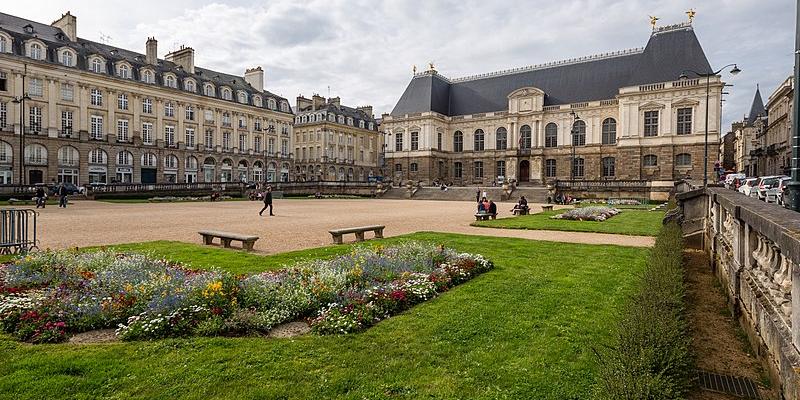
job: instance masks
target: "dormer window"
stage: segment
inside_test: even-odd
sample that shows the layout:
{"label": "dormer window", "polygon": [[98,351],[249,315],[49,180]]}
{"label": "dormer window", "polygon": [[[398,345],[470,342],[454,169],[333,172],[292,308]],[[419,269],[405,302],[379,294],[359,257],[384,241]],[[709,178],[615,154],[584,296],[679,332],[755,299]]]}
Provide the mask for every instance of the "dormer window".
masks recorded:
{"label": "dormer window", "polygon": [[275,110],[276,108],[276,102],[274,99],[270,98],[269,100],[268,98],[268,108],[272,110]]}
{"label": "dormer window", "polygon": [[328,114],[328,120],[329,122],[333,122],[335,121],[335,117],[334,114]]}
{"label": "dormer window", "polygon": [[63,50],[60,54],[60,61],[62,65],[66,66],[71,67],[75,65],[74,58],[75,60],[74,55],[71,51],[67,50]]}
{"label": "dormer window", "polygon": [[185,83],[185,89],[188,91],[193,93],[196,92],[196,86],[194,81],[192,80],[187,80]]}
{"label": "dormer window", "polygon": [[260,96],[253,96],[253,102],[256,107],[262,107],[262,100]]}
{"label": "dormer window", "polygon": [[248,102],[248,97],[247,93],[243,92],[240,91],[238,94],[238,101],[243,104],[247,104]]}
{"label": "dormer window", "polygon": [[165,76],[164,85],[171,88],[175,88],[177,87],[176,78],[172,75],[167,75]]}
{"label": "dormer window", "polygon": [[43,50],[42,46],[38,43],[32,43],[29,48],[29,57],[36,60],[42,60]]}
{"label": "dormer window", "polygon": [[281,111],[286,112],[290,111],[289,110],[289,104],[284,101],[282,101],[280,105]]}
{"label": "dormer window", "polygon": [[0,53],[5,53],[10,52],[12,40],[4,35],[0,33]]}
{"label": "dormer window", "polygon": [[29,34],[32,34],[34,31],[33,26],[29,24],[25,26],[24,27],[24,31]]}
{"label": "dormer window", "polygon": [[130,75],[130,69],[127,65],[123,64],[119,66],[118,71],[118,76],[121,78],[125,79],[129,79]]}
{"label": "dormer window", "polygon": [[208,84],[204,86],[204,95],[211,97],[215,97],[215,90],[213,85],[209,84]]}
{"label": "dormer window", "polygon": [[144,70],[142,73],[142,82],[150,84],[154,83],[154,75],[152,71],[148,70]]}
{"label": "dormer window", "polygon": [[345,120],[343,116],[339,115],[337,119],[337,122],[340,124],[344,124],[345,122]]}
{"label": "dormer window", "polygon": [[91,60],[90,67],[91,71],[97,73],[103,73],[104,65],[104,64],[103,60],[97,57],[96,57]]}
{"label": "dormer window", "polygon": [[353,126],[353,119],[352,117],[348,117],[347,120],[347,125],[352,126]]}
{"label": "dormer window", "polygon": [[371,121],[368,126],[369,131],[370,130],[373,130],[374,129],[374,125]]}
{"label": "dormer window", "polygon": [[222,91],[222,98],[226,100],[232,100],[232,93],[230,89],[228,88],[223,88]]}
{"label": "dormer window", "polygon": [[359,127],[363,129],[365,128],[365,124],[363,120],[361,121],[359,121]]}

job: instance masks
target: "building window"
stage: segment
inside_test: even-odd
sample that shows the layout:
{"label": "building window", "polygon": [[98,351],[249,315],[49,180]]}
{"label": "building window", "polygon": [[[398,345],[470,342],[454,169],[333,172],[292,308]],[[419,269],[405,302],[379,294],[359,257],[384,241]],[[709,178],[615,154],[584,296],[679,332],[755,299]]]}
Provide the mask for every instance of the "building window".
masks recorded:
{"label": "building window", "polygon": [[547,159],[545,162],[545,176],[548,178],[552,178],[556,177],[556,160],[554,159]]}
{"label": "building window", "polygon": [[0,35],[0,53],[4,53],[8,52],[9,45],[5,36]]}
{"label": "building window", "polygon": [[412,151],[419,150],[419,132],[411,132],[411,149]]}
{"label": "building window", "polygon": [[554,148],[558,146],[558,128],[556,124],[551,122],[545,126],[545,148]]}
{"label": "building window", "polygon": [[64,146],[58,149],[58,164],[64,166],[73,166],[78,165],[79,161],[79,154],[78,150],[71,146]]}
{"label": "building window", "polygon": [[505,178],[506,170],[506,165],[505,161],[501,160],[496,162],[496,176]]}
{"label": "building window", "polygon": [[231,118],[229,113],[226,112],[222,114],[222,125],[228,127],[232,126],[231,125]]}
{"label": "building window", "polygon": [[612,145],[616,144],[616,120],[612,118],[608,118],[603,121],[602,126],[602,144],[607,145]]}
{"label": "building window", "polygon": [[254,130],[259,132],[262,131],[262,123],[260,119],[256,119],[255,121],[254,119]]}
{"label": "building window", "polygon": [[474,169],[474,177],[477,178],[483,178],[483,162],[481,161],[476,161],[473,163]]}
{"label": "building window", "polygon": [[522,149],[530,149],[532,145],[532,132],[531,127],[527,125],[523,125],[520,129],[520,133],[519,146]]}
{"label": "building window", "polygon": [[453,172],[454,178],[462,178],[463,171],[463,167],[461,162],[454,162],[454,174]]}
{"label": "building window", "polygon": [[441,132],[437,132],[437,149],[438,151],[442,151],[443,139],[443,133]]}
{"label": "building window", "polygon": [[102,140],[103,136],[103,117],[101,116],[92,115],[90,119],[90,138],[97,140]]}
{"label": "building window", "polygon": [[602,160],[602,178],[613,178],[615,175],[615,157],[603,157]]}
{"label": "building window", "polygon": [[106,152],[101,149],[97,149],[89,151],[89,164],[107,164],[107,156]]}
{"label": "building window", "polygon": [[190,121],[194,121],[195,115],[195,111],[193,107],[194,106],[187,106],[185,110],[185,119]]}
{"label": "building window", "polygon": [[186,82],[185,80],[185,89],[188,91],[193,93],[196,92],[196,87],[195,82],[191,80],[187,80]]}
{"label": "building window", "polygon": [[129,138],[128,135],[128,120],[121,119],[117,121],[117,142],[127,142]]}
{"label": "building window", "polygon": [[151,70],[145,70],[142,75],[142,79],[144,83],[150,84],[154,83],[154,76]]}
{"label": "building window", "polygon": [[189,148],[194,148],[195,146],[195,129],[191,128],[186,128],[185,131],[185,146]]}
{"label": "building window", "polygon": [[172,88],[176,88],[177,86],[175,77],[171,75],[167,75],[165,78],[165,86]]}
{"label": "building window", "polygon": [[74,66],[74,57],[72,52],[64,50],[61,54],[61,61],[62,65],[70,67]]}
{"label": "building window", "polygon": [[175,142],[175,128],[176,127],[167,125],[166,127],[165,125],[165,142],[167,146],[174,146]]}
{"label": "building window", "polygon": [[479,129],[475,131],[474,136],[474,150],[477,151],[483,151],[485,146],[485,135],[483,130]]}
{"label": "building window", "polygon": [[691,155],[687,153],[683,153],[676,155],[676,160],[675,162],[676,166],[680,167],[684,167],[691,166]]}
{"label": "building window", "polygon": [[4,128],[7,126],[8,112],[7,103],[0,103],[0,128]]}
{"label": "building window", "polygon": [[90,104],[96,106],[102,106],[102,94],[99,89],[93,88],[90,92]]}
{"label": "building window", "polygon": [[125,66],[124,64],[119,66],[118,73],[119,77],[124,79],[128,79],[130,76],[130,69],[126,64]]}
{"label": "building window", "polygon": [[686,135],[692,133],[692,108],[678,108],[677,111],[677,135]]}
{"label": "building window", "polygon": [[575,158],[572,163],[573,177],[576,178],[583,178],[584,176],[584,159],[582,158]]}
{"label": "building window", "polygon": [[[257,154],[258,153],[262,152],[262,137],[260,136],[255,136],[254,139],[254,150]],[[313,155],[313,148],[311,148],[312,152]]]}
{"label": "building window", "polygon": [[403,149],[403,134],[400,130],[400,132],[395,132],[395,151],[402,151]]}
{"label": "building window", "polygon": [[411,163],[409,167],[410,172],[418,172],[418,165],[415,161],[414,163]]}
{"label": "building window", "polygon": [[232,96],[231,90],[227,88],[223,88],[222,93],[222,98],[225,100],[231,100]]}
{"label": "building window", "polygon": [[97,58],[93,58],[91,62],[91,71],[97,73],[102,73],[103,71],[103,62],[101,59]]}
{"label": "building window", "polygon": [[0,72],[0,91],[8,91],[8,81],[7,74],[4,72]]}
{"label": "building window", "polygon": [[40,132],[42,128],[42,111],[40,107],[36,106],[29,107],[29,128],[31,132],[36,133]]}
{"label": "building window", "polygon": [[40,79],[36,78],[32,78],[30,81],[29,86],[29,95],[34,96],[40,97],[43,96],[43,81]]}
{"label": "building window", "polygon": [[240,117],[238,127],[241,129],[246,129],[247,125],[247,122],[245,117]]}
{"label": "building window", "polygon": [[29,53],[30,58],[37,60],[41,60],[42,58],[42,47],[38,43],[34,43],[30,45],[30,55]]}
{"label": "building window", "polygon": [[153,124],[149,122],[145,122],[143,123],[142,124],[142,140],[144,144],[148,144],[149,145],[153,144]]}
{"label": "building window", "polygon": [[231,144],[231,136],[230,132],[223,132],[222,139],[222,145],[223,151],[227,151],[230,150]]}
{"label": "building window", "polygon": [[246,93],[244,92],[239,92],[238,99],[239,102],[243,104],[247,104],[248,102],[248,97]]}
{"label": "building window", "polygon": [[166,102],[164,108],[166,117],[174,117],[175,113],[174,105],[170,102]]}
{"label": "building window", "polygon": [[239,137],[239,148],[240,152],[245,152],[247,149],[247,135],[243,134],[240,134]]}
{"label": "building window", "polygon": [[65,83],[62,83],[61,88],[61,97],[63,101],[73,101],[74,99],[74,89],[73,85]]}
{"label": "building window", "polygon": [[204,141],[204,145],[206,149],[211,149],[214,145],[214,141],[213,139],[214,135],[214,131],[211,129],[207,129],[205,132]]}
{"label": "building window", "polygon": [[128,96],[123,93],[118,95],[118,109],[123,110],[128,110]]}
{"label": "building window", "polygon": [[157,167],[157,157],[152,153],[143,153],[141,159],[141,166],[144,167]]}
{"label": "building window", "polygon": [[152,99],[148,98],[144,98],[142,102],[143,113],[150,114],[152,114]]}
{"label": "building window", "polygon": [[645,155],[643,158],[643,166],[648,167],[656,167],[658,164],[657,160],[657,156],[652,154],[650,155]]}
{"label": "building window", "polygon": [[453,142],[453,151],[456,152],[463,152],[463,134],[461,131],[457,131],[454,133]]}
{"label": "building window", "polygon": [[647,137],[658,136],[659,111],[644,111],[644,136]]}
{"label": "building window", "polygon": [[402,173],[402,164],[398,163],[397,162],[394,166],[394,171],[397,175],[398,174]]}
{"label": "building window", "polygon": [[502,127],[501,127],[496,130],[496,149],[500,150],[504,150],[507,149],[507,132],[506,128]]}
{"label": "building window", "polygon": [[73,120],[73,112],[66,110],[62,111],[61,122],[61,134],[64,136],[69,136],[72,134]]}
{"label": "building window", "polygon": [[584,121],[578,120],[573,124],[572,133],[572,146],[584,146],[586,143],[586,125]]}
{"label": "building window", "polygon": [[167,155],[164,159],[164,165],[165,169],[177,169],[178,167],[178,159],[175,155],[169,154],[171,155]]}
{"label": "building window", "polygon": [[268,144],[267,153],[271,155],[275,153],[275,139],[273,138],[269,138],[268,140]]}

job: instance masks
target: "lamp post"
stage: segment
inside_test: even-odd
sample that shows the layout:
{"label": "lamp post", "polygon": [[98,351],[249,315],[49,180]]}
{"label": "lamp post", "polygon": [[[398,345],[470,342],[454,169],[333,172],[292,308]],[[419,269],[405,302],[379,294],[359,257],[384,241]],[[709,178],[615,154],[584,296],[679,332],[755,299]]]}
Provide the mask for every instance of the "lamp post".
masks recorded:
{"label": "lamp post", "polygon": [[791,118],[792,128],[792,151],[791,174],[791,181],[787,184],[788,197],[787,206],[794,211],[800,211],[800,106],[800,91],[798,87],[798,82],[800,82],[800,0],[798,0],[796,8],[796,31],[795,54],[794,79],[793,105]]}
{"label": "lamp post", "polygon": [[[24,170],[24,102],[31,99],[26,93],[22,96],[18,96],[13,99],[12,102],[19,105],[19,124],[20,128],[19,145],[19,185],[25,185]],[[24,75],[23,77],[23,89],[24,87]]]}
{"label": "lamp post", "polygon": [[729,72],[735,76],[741,71],[736,64],[728,64],[716,71],[706,73],[702,73],[692,70],[684,70],[679,77],[679,79],[688,79],[687,73],[692,73],[700,77],[706,77],[706,90],[705,113],[705,127],[704,150],[703,186],[707,188],[708,182],[708,137],[709,133],[708,129],[709,115],[710,81],[710,77],[719,75],[726,67],[733,67]]}
{"label": "lamp post", "polygon": [[572,186],[574,179],[575,175],[576,143],[575,136],[577,132],[575,125],[577,121],[582,120],[574,111],[570,111],[570,114],[573,118],[573,123],[571,127],[571,153],[570,176],[570,183]]}

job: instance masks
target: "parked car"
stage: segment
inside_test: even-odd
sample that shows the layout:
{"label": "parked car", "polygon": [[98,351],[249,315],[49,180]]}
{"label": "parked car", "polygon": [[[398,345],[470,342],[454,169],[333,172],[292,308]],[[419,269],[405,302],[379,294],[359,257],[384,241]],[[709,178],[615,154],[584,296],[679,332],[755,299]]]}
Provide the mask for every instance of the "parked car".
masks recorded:
{"label": "parked car", "polygon": [[765,202],[770,203],[782,204],[782,195],[785,184],[789,182],[790,178],[786,176],[782,176],[777,179],[777,181],[770,186],[766,191]]}
{"label": "parked car", "polygon": [[737,178],[742,179],[746,178],[746,175],[743,173],[732,173],[725,176],[725,187],[731,189],[735,189],[736,187],[734,186]]}
{"label": "parked car", "polygon": [[741,184],[738,189],[739,192],[747,196],[751,196],[751,192],[753,192],[753,189],[758,179],[759,178],[746,178]]}
{"label": "parked car", "polygon": [[746,176],[744,177],[738,177],[733,179],[733,185],[731,189],[739,191],[738,190],[744,183],[748,178]]}
{"label": "parked car", "polygon": [[766,202],[766,191],[774,184],[778,182],[780,176],[765,176],[760,178],[754,186],[754,190],[751,192],[750,196]]}
{"label": "parked car", "polygon": [[[85,189],[85,188],[77,186],[71,183],[64,183],[62,184],[66,186],[68,195],[83,194]],[[50,186],[49,191],[52,195],[57,195],[58,189],[62,183]]]}

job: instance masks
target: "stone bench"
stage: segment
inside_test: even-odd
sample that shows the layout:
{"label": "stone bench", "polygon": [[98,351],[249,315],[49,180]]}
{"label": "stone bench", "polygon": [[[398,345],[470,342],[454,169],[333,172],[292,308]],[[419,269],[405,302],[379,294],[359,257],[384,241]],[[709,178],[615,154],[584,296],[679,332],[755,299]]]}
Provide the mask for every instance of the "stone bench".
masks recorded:
{"label": "stone bench", "polygon": [[513,215],[528,215],[529,213],[529,208],[514,208],[512,211]]}
{"label": "stone bench", "polygon": [[374,225],[372,226],[368,226],[347,228],[335,229],[329,231],[333,238],[333,242],[336,244],[343,244],[342,235],[350,233],[354,233],[356,237],[356,241],[360,242],[365,240],[364,233],[368,231],[373,231],[375,235],[374,238],[383,238],[383,231],[386,226],[380,225]]}
{"label": "stone bench", "polygon": [[542,205],[542,211],[544,212],[549,211],[553,211],[554,207],[553,205]]}
{"label": "stone bench", "polygon": [[496,212],[495,214],[485,213],[476,213],[475,215],[476,221],[489,220],[490,218],[492,219],[496,219]]}
{"label": "stone bench", "polygon": [[206,245],[213,245],[213,238],[220,238],[222,246],[229,249],[233,240],[242,242],[242,249],[246,251],[252,251],[254,244],[259,238],[258,236],[240,234],[220,231],[205,230],[197,232],[203,237],[203,243]]}

